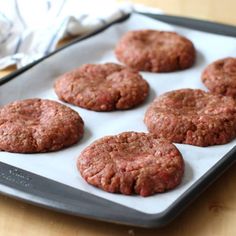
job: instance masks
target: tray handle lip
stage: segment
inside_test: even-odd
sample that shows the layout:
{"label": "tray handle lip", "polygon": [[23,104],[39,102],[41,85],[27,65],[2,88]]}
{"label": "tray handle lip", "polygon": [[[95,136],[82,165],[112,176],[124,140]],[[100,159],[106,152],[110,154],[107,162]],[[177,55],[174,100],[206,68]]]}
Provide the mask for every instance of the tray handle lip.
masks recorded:
{"label": "tray handle lip", "polygon": [[158,20],[163,21],[163,22],[192,29],[204,32],[212,33],[227,36],[236,37],[236,26],[234,25],[227,24],[200,19],[188,17],[165,14],[164,14],[142,13],[144,12],[140,13],[139,14]]}

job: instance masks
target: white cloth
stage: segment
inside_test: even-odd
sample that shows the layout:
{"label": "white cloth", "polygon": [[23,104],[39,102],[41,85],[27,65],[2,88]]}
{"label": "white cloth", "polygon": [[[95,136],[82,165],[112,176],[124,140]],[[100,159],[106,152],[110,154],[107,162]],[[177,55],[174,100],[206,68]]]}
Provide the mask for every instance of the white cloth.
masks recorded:
{"label": "white cloth", "polygon": [[42,0],[38,1],[26,0],[0,0],[0,70],[10,65],[16,64],[17,68],[19,68],[53,51],[61,38],[67,36],[73,36],[82,35],[92,31],[114,20],[131,11],[131,4],[119,4],[112,0]]}

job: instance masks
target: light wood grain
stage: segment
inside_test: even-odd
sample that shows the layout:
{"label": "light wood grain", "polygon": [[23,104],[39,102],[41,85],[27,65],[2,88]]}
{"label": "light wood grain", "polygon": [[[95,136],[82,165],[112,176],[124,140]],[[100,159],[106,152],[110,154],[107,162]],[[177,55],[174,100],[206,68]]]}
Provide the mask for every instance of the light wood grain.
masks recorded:
{"label": "light wood grain", "polygon": [[[222,176],[172,223],[166,227],[159,229],[143,229],[106,223],[83,219],[79,217],[75,217],[55,212],[27,204],[4,196],[0,196],[0,236],[12,236],[16,235],[33,236],[37,235],[50,236],[66,235],[71,236],[89,236],[112,235],[117,236],[121,235],[134,236],[148,235],[153,236],[190,236],[236,236],[236,190],[235,186],[236,180],[236,165],[234,165]],[[235,10],[236,8],[236,1],[232,0],[226,0],[222,1],[214,0],[137,0],[132,2],[146,3],[147,5],[154,6],[161,8],[168,13],[212,20],[227,23],[236,24]],[[6,75],[14,69],[10,68],[0,72],[0,76]]]}
{"label": "light wood grain", "polygon": [[192,17],[211,20],[231,24],[236,24],[235,10],[236,8],[236,0],[226,0],[222,1],[218,0],[134,0],[130,2],[140,3],[143,4],[148,3],[149,6],[156,7],[162,9],[166,12],[172,14]]}

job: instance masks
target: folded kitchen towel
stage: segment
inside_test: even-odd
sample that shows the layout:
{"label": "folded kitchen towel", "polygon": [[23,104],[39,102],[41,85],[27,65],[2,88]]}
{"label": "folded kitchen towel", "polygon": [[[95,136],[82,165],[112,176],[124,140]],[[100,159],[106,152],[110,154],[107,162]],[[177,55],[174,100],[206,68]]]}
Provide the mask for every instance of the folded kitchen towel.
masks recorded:
{"label": "folded kitchen towel", "polygon": [[[133,5],[126,2],[124,3],[118,3],[114,0],[42,0],[38,1],[24,0],[0,0],[0,70],[11,65],[15,65],[19,68],[46,55],[54,50],[59,40],[67,36],[76,36],[83,35],[103,26],[131,12],[136,6],[138,10],[150,11],[153,12],[153,9],[138,5],[133,6]],[[155,12],[159,12],[159,10],[154,9]]]}

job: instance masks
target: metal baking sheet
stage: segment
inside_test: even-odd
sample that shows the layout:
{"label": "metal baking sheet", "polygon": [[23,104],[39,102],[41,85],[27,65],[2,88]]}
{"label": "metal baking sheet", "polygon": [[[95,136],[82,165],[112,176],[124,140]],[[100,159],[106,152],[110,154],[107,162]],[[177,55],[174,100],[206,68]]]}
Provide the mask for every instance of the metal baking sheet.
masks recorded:
{"label": "metal baking sheet", "polygon": [[[131,110],[108,112],[94,112],[66,104],[73,109],[79,112],[85,122],[85,134],[83,138],[77,145],[57,152],[38,154],[16,154],[4,152],[0,152],[0,191],[5,194],[60,211],[87,217],[126,224],[150,227],[157,227],[168,223],[194,198],[211,182],[235,160],[234,152],[235,140],[228,144],[202,148],[189,145],[176,144],[183,156],[186,164],[186,169],[182,183],[174,190],[144,198],[139,196],[127,196],[105,192],[87,184],[81,177],[76,168],[76,159],[84,148],[96,139],[106,135],[116,134],[125,131],[147,131],[143,121],[143,117],[148,104],[157,96],[167,91],[182,88],[198,88],[205,89],[200,79],[201,72],[206,65],[217,59],[236,55],[236,38],[200,31],[201,21],[194,21],[198,26],[197,30],[191,29],[191,24],[188,28],[165,23],[139,14],[133,14],[129,17],[124,17],[117,22],[84,38],[78,40],[58,51],[4,78],[0,87],[0,106],[9,102],[20,99],[36,97],[58,100],[53,90],[53,83],[57,76],[78,66],[87,63],[117,62],[113,50],[116,43],[125,32],[135,29],[154,29],[176,31],[192,40],[197,50],[197,59],[195,64],[192,68],[182,71],[167,73],[154,73],[142,72],[143,77],[148,81],[151,87],[151,92],[147,101],[142,105]],[[234,28],[229,26],[233,36],[236,31]],[[227,26],[218,25],[219,29]],[[158,14],[150,16],[158,18]],[[174,18],[168,17],[164,21]]]}

